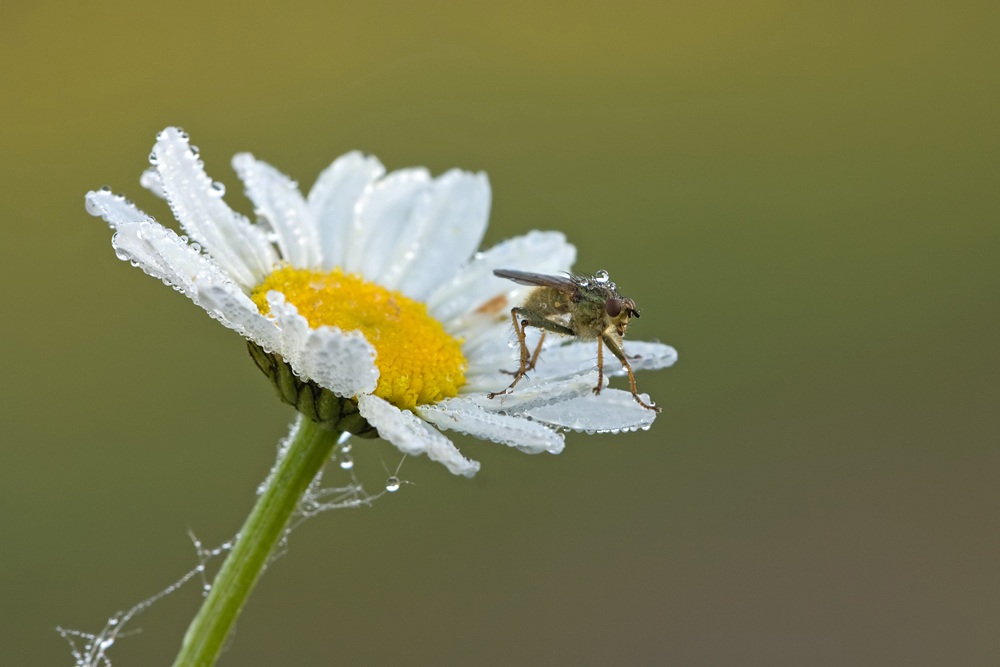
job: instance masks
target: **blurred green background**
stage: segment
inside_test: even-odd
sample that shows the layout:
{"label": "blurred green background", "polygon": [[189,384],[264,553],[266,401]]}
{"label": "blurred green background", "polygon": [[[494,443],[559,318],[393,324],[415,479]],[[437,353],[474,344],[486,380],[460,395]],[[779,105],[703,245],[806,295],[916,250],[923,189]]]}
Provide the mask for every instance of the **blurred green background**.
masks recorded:
{"label": "blurred green background", "polygon": [[[165,205],[137,184],[158,130],[183,125],[235,208],[251,213],[228,159],[246,149],[308,185],[334,157],[352,148],[374,153],[388,166],[461,167],[489,172],[495,200],[486,245],[535,228],[564,230],[579,247],[578,270],[606,269],[644,311],[629,335],[672,343],[681,353],[676,368],[639,376],[640,387],[665,408],[651,431],[625,436],[570,435],[563,454],[530,457],[496,444],[457,439],[484,470],[470,482],[423,458],[407,460],[400,475],[413,483],[367,509],[329,513],[304,525],[253,594],[221,665],[437,664],[976,665],[1000,663],[1000,473],[998,142],[1000,20],[996,3],[777,1],[630,4],[574,3],[66,2],[5,3],[0,22],[0,197],[4,383],[0,384],[0,637],[5,665],[71,664],[55,625],[95,631],[108,615],[162,589],[196,563],[186,529],[215,545],[237,530],[292,415],[252,364],[240,338],[164,286],[114,258],[106,225],[84,213],[83,193],[108,183],[164,222],[172,219]],[[169,664],[201,597],[192,585],[138,618],[142,633],[114,646],[116,666]],[[376,490],[400,457],[390,445],[356,446],[359,474]]]}

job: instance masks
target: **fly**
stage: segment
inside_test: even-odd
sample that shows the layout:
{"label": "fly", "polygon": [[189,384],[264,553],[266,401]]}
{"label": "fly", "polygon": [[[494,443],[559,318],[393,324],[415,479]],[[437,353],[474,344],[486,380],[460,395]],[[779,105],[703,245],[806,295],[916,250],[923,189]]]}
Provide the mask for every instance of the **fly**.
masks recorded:
{"label": "fly", "polygon": [[[507,393],[536,365],[546,334],[550,332],[586,340],[596,340],[599,377],[598,384],[592,391],[599,395],[603,387],[603,348],[607,347],[620,362],[628,374],[632,396],[643,407],[659,413],[661,408],[643,403],[637,392],[633,372],[623,348],[623,341],[630,318],[640,316],[633,300],[620,295],[614,283],[609,281],[607,272],[602,270],[594,276],[555,276],[499,269],[493,271],[496,276],[534,287],[522,304],[511,309],[511,315],[520,346],[520,365],[517,371],[502,371],[514,376],[512,383],[502,391],[488,394],[489,399]],[[525,330],[529,325],[542,330],[542,336],[533,353],[529,351],[525,338]]]}

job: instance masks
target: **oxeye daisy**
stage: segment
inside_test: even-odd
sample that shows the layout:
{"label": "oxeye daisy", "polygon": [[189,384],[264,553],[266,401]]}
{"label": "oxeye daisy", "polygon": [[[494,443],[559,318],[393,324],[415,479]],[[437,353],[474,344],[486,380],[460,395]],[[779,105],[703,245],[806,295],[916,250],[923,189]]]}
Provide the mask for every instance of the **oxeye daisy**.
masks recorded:
{"label": "oxeye daisy", "polygon": [[[474,476],[480,463],[467,459],[439,429],[458,431],[534,453],[562,451],[565,431],[614,432],[647,428],[656,416],[622,390],[592,391],[625,371],[607,366],[599,376],[593,343],[549,336],[532,372],[509,393],[488,397],[506,387],[521,358],[509,312],[533,289],[493,275],[496,270],[557,274],[570,272],[576,252],[562,233],[534,231],[477,253],[488,221],[492,193],[486,175],[453,169],[435,178],[423,167],[388,172],[376,158],[352,151],[336,159],[319,177],[306,197],[288,177],[246,152],[231,161],[255,207],[256,223],[232,210],[223,199],[225,188],[207,175],[198,152],[181,129],[167,128],[159,134],[141,183],[168,202],[186,237],[165,228],[124,198],[106,189],[87,193],[86,210],[110,223],[116,255],[183,293],[221,323],[245,336],[253,359],[274,383],[280,397],[315,422],[363,437],[380,436],[408,454],[426,454],[458,475]],[[675,349],[659,343],[629,341],[624,344],[633,370],[662,368],[676,361]]]}

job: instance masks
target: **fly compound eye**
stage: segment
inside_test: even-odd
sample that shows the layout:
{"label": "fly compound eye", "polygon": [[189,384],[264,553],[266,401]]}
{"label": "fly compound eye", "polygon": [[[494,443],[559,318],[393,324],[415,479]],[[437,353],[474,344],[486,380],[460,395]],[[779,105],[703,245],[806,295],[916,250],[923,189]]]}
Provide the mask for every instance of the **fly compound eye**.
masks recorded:
{"label": "fly compound eye", "polygon": [[617,317],[621,312],[622,308],[622,304],[620,300],[615,298],[611,298],[606,300],[605,308],[608,315],[612,317]]}

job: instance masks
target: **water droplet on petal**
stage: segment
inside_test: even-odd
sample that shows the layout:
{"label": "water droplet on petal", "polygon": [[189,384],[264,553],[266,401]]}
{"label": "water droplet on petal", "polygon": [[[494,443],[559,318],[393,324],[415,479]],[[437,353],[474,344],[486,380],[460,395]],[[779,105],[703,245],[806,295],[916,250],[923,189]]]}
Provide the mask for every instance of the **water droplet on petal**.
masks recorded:
{"label": "water droplet on petal", "polygon": [[386,490],[389,492],[393,492],[397,491],[400,487],[400,481],[396,476],[392,476],[388,478],[386,485]]}
{"label": "water droplet on petal", "polygon": [[214,181],[208,194],[215,197],[221,197],[225,195],[226,189],[225,185],[218,181]]}
{"label": "water droplet on petal", "polygon": [[609,275],[607,271],[602,269],[597,272],[595,276],[596,282],[600,283],[604,283],[608,282]]}
{"label": "water droplet on petal", "polygon": [[339,464],[341,468],[346,470],[351,469],[354,465],[353,458],[349,455],[345,454],[341,459]]}
{"label": "water droplet on petal", "polygon": [[155,153],[156,152],[151,152],[149,155],[148,159],[151,165],[158,165],[158,159]]}
{"label": "water droplet on petal", "polygon": [[113,626],[118,624],[118,619],[116,618],[111,618],[112,619],[109,619],[108,623]]}

